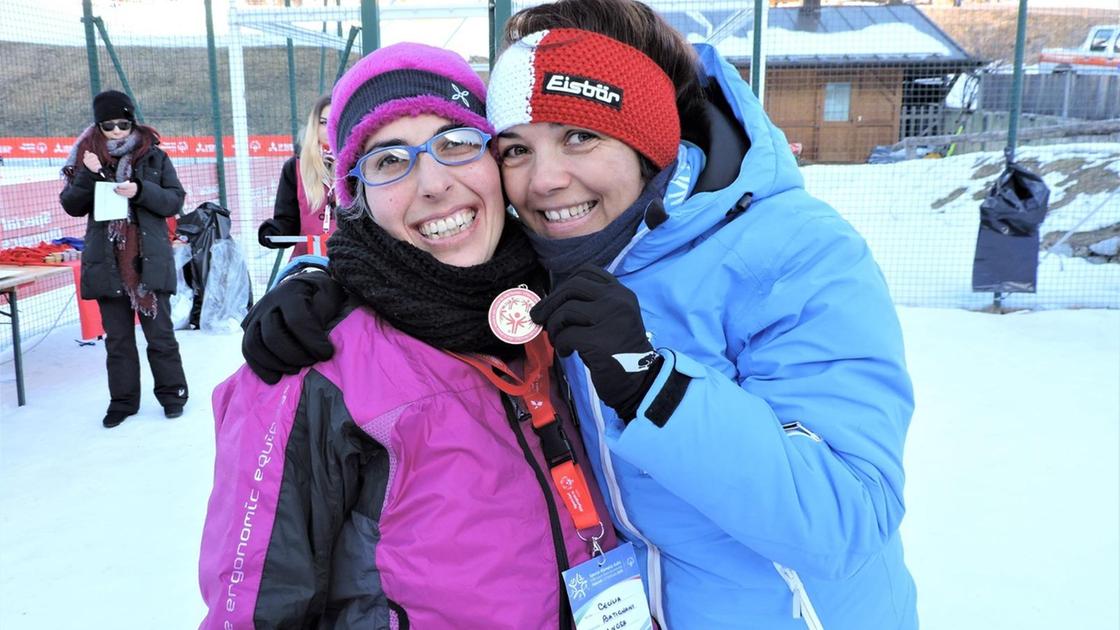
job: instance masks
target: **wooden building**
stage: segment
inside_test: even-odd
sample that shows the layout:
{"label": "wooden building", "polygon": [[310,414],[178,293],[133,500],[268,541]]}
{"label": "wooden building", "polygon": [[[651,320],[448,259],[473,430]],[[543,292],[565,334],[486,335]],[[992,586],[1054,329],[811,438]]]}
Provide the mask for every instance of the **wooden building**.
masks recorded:
{"label": "wooden building", "polygon": [[[804,7],[770,9],[763,47],[766,58],[765,109],[793,145],[800,145],[802,159],[813,162],[853,163],[866,162],[874,146],[896,144],[902,137],[946,133],[942,111],[946,94],[957,76],[980,65],[918,9],[909,5],[819,7],[810,2]],[[693,42],[714,42],[717,50],[750,80],[753,20],[749,10],[703,10],[663,15]]]}

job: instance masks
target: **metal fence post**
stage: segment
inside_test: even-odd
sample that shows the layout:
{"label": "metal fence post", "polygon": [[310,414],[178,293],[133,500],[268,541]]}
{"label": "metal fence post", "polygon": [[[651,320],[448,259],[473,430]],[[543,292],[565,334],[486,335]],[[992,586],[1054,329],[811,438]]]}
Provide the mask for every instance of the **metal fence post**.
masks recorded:
{"label": "metal fence post", "polygon": [[[321,45],[320,50],[319,80],[318,85],[317,96],[322,95],[325,89],[326,55],[326,47]],[[327,21],[324,20],[322,26],[322,33],[327,34]],[[328,0],[323,0],[323,6],[327,7]]]}
{"label": "metal fence post", "polygon": [[505,29],[505,25],[511,16],[512,12],[511,7],[511,0],[490,0],[489,5],[489,21],[490,35],[489,58],[489,66],[492,69],[497,59],[499,44]]}
{"label": "metal fence post", "polygon": [[367,55],[380,47],[379,38],[379,21],[377,0],[361,0],[361,12],[362,52],[363,56]]}
{"label": "metal fence post", "polygon": [[205,0],[205,7],[209,72],[210,76],[211,110],[213,121],[216,158],[216,175],[218,186],[220,206],[229,209],[225,179],[223,131],[219,93],[217,58],[212,11],[212,0]]}
{"label": "metal fence post", "polygon": [[83,16],[82,20],[84,24],[89,71],[90,85],[92,96],[96,96],[101,90],[99,71],[99,65],[92,11],[92,0],[83,0]]}
{"label": "metal fence post", "polygon": [[345,72],[347,63],[356,38],[361,29],[355,26],[351,26],[344,50],[340,52],[339,64],[334,81],[337,82]]}
{"label": "metal fence post", "polygon": [[751,62],[751,86],[755,95],[761,103],[764,96],[765,66],[762,50],[762,41],[765,29],[764,18],[764,11],[768,10],[768,5],[762,0],[754,0],[753,29],[753,44]]}
{"label": "metal fence post", "polygon": [[[1019,0],[1019,10],[1017,20],[1016,43],[1014,57],[1011,110],[1009,114],[1008,129],[1008,141],[1004,152],[1007,164],[1014,162],[1020,116],[1022,107],[1023,75],[1023,68],[1027,12],[1027,0]],[[993,310],[997,313],[1002,313],[1002,293],[996,291],[993,295]]]}
{"label": "metal fence post", "polygon": [[136,117],[138,121],[143,122],[144,120],[141,108],[138,103],[137,99],[133,93],[131,87],[119,58],[113,46],[103,21],[100,17],[94,17],[92,20],[97,29],[105,45],[118,76],[122,83],[123,90],[133,102]]}
{"label": "metal fence post", "polygon": [[[289,95],[290,125],[293,148],[298,144],[298,133],[299,119],[296,88],[295,71],[294,48],[293,40],[287,37],[286,42]],[[290,0],[285,0],[284,3],[285,8],[290,8],[291,4]]]}
{"label": "metal fence post", "polygon": [[1017,23],[1016,42],[1014,57],[1012,92],[1011,97],[1012,101],[1008,129],[1008,140],[1005,155],[1008,162],[1013,162],[1016,148],[1019,122],[1022,108],[1023,74],[1023,68],[1027,13],[1027,0],[1019,0],[1019,10]]}

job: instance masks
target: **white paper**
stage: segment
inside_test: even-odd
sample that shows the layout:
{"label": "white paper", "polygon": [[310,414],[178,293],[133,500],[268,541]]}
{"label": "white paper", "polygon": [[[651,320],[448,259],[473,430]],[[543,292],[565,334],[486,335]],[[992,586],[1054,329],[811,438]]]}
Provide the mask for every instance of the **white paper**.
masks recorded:
{"label": "white paper", "polygon": [[128,218],[128,198],[119,195],[113,190],[121,183],[113,182],[95,182],[94,215],[94,221],[108,221]]}

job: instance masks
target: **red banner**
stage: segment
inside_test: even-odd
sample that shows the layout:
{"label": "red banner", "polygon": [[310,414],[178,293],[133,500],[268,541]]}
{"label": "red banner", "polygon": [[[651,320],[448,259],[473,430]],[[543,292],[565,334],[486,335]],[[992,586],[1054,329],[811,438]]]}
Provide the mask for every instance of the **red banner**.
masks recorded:
{"label": "red banner", "polygon": [[[67,158],[76,137],[8,137],[0,139],[0,158]],[[171,157],[215,158],[216,154],[213,136],[162,136],[160,147]],[[288,135],[256,135],[249,137],[249,155],[253,157],[288,157],[293,155],[293,146]],[[225,156],[235,156],[233,136],[224,136],[223,141],[223,148]]]}

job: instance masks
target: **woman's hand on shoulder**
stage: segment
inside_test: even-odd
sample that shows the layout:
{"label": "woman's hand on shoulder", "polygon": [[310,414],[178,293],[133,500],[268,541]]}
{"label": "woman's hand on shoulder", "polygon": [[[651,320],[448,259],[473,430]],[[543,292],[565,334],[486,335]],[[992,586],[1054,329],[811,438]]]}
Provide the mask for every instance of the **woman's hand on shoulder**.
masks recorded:
{"label": "woman's hand on shoulder", "polygon": [[346,300],[345,290],[323,270],[306,269],[291,276],[269,291],[254,305],[243,322],[242,354],[250,368],[266,383],[275,384],[285,374],[296,374],[304,367],[332,358],[334,347],[329,337],[331,323],[343,310]]}

